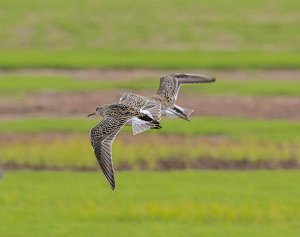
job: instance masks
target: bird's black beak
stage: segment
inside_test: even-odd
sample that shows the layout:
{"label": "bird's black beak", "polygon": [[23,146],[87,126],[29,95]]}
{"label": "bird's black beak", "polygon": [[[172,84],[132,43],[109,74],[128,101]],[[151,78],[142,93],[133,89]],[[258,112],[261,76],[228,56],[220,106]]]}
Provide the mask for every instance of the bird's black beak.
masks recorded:
{"label": "bird's black beak", "polygon": [[88,117],[96,115],[95,111],[94,113],[92,113],[86,116]]}

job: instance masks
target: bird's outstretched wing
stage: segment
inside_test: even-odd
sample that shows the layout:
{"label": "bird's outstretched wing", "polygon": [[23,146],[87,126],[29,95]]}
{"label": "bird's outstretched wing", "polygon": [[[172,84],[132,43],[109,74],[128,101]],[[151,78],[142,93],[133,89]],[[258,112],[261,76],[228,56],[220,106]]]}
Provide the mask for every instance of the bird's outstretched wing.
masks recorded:
{"label": "bird's outstretched wing", "polygon": [[180,87],[181,84],[203,83],[215,82],[215,78],[209,77],[204,75],[188,74],[178,73],[176,74],[169,74],[161,77],[160,80],[160,85],[158,90],[157,93],[163,101],[160,101],[164,104],[171,107],[175,104]]}
{"label": "bird's outstretched wing", "polygon": [[114,190],[115,187],[114,172],[112,160],[112,144],[116,136],[123,126],[130,118],[123,118],[105,117],[100,123],[93,127],[90,131],[90,138],[92,146],[94,150],[95,155],[102,171],[112,190]]}

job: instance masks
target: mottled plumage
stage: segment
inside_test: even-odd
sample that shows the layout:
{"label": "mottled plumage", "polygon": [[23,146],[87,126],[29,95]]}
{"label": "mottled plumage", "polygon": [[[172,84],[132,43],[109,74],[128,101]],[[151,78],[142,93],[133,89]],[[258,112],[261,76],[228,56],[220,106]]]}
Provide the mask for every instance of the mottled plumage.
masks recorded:
{"label": "mottled plumage", "polygon": [[93,149],[101,169],[105,176],[111,188],[113,189],[115,188],[114,173],[112,159],[112,144],[116,136],[122,127],[132,118],[136,116],[143,116],[143,115],[138,108],[133,107],[123,104],[117,103],[115,104],[103,105],[98,107],[93,115],[97,114],[103,117],[102,121],[90,130],[90,138]]}
{"label": "mottled plumage", "polygon": [[187,74],[177,73],[179,74],[169,74],[164,76],[160,78],[160,85],[156,94],[149,98],[156,102],[161,104],[162,115],[164,115],[171,118],[178,117],[188,120],[189,115],[194,111],[190,109],[182,108],[175,104],[181,84],[185,84],[202,83],[207,83],[214,82],[215,78],[208,77],[203,75]]}
{"label": "mottled plumage", "polygon": [[160,121],[161,114],[171,118],[177,118],[179,117],[188,120],[188,116],[193,112],[193,110],[182,108],[175,104],[180,86],[181,84],[198,83],[214,82],[216,79],[205,76],[189,74],[170,74],[160,78],[160,85],[156,94],[149,98],[141,96],[131,93],[127,93],[123,95],[118,103],[99,106],[94,113],[90,114],[89,116],[98,114],[103,117],[102,121],[90,130],[90,138],[93,149],[101,169],[109,184],[113,190],[115,187],[114,172],[112,160],[112,144],[117,134],[125,124],[131,125],[133,129],[133,134],[137,134],[151,128],[161,128],[159,121]]}
{"label": "mottled plumage", "polygon": [[142,111],[146,111],[146,113],[149,112],[148,114],[155,120],[159,121],[160,120],[161,112],[161,107],[160,103],[157,103],[149,98],[135,94],[131,93],[126,93],[122,95],[122,96],[119,103],[128,105],[128,106],[136,108],[141,110]]}
{"label": "mottled plumage", "polygon": [[134,136],[135,135],[145,131],[149,129],[158,129],[162,127],[159,124],[160,119],[161,115],[161,105],[146,97],[145,97],[131,93],[125,93],[127,94],[123,94],[121,98],[119,103],[128,105],[129,106],[140,109],[141,112],[146,115],[135,117],[130,120],[129,120],[128,124],[132,126]]}

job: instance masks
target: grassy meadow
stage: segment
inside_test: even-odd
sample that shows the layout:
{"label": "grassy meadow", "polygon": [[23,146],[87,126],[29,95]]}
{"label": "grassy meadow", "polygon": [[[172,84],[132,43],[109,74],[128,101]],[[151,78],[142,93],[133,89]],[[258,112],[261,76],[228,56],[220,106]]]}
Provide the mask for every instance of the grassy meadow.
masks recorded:
{"label": "grassy meadow", "polygon": [[280,0],[276,1],[266,0],[255,0],[246,3],[234,0],[216,1],[193,1],[184,2],[177,0],[169,0],[162,2],[157,0],[150,2],[143,0],[134,4],[130,1],[117,0],[113,2],[106,0],[99,2],[95,0],[79,1],[63,0],[59,2],[29,0],[25,3],[21,0],[10,1],[6,0],[1,0],[1,38],[3,38],[1,49],[13,48],[17,50],[38,50],[42,49],[57,50],[71,49],[77,51],[100,49],[112,51],[133,50],[137,52],[145,50],[151,50],[180,51],[200,49],[207,51],[222,51],[226,50],[292,52],[299,51],[299,43],[298,23],[299,17],[298,10],[300,6],[298,0]]}
{"label": "grassy meadow", "polygon": [[136,2],[118,0],[113,2],[106,0],[102,1],[90,0],[83,2],[79,1],[63,0],[59,2],[29,0],[25,3],[20,0],[1,0],[0,19],[1,37],[0,54],[0,67],[5,68],[91,68],[183,68],[300,68],[298,57],[300,49],[299,45],[300,37],[298,28],[299,20],[299,0],[280,0],[276,1],[268,0],[254,0],[248,3],[234,0],[218,1],[190,1],[186,2],[169,0],[162,2],[157,0],[149,2],[144,0]]}
{"label": "grassy meadow", "polygon": [[[174,160],[179,163],[177,168],[198,168],[195,162],[209,158],[221,161],[232,161],[267,162],[280,163],[290,160],[297,163],[300,161],[300,152],[299,148],[300,142],[300,124],[296,122],[277,120],[251,120],[231,118],[202,117],[204,118],[194,118],[189,122],[178,120],[162,120],[163,126],[162,130],[148,131],[146,135],[136,135],[129,144],[124,138],[132,133],[130,127],[125,127],[120,134],[121,138],[116,140],[113,146],[115,165],[117,169],[138,169],[142,167],[149,169],[161,169],[161,162]],[[3,140],[0,146],[0,154],[3,164],[36,167],[80,169],[92,169],[97,165],[94,159],[88,159],[94,156],[89,143],[88,134],[89,129],[99,121],[94,119],[64,118],[59,119],[49,118],[28,119],[4,121],[0,121],[0,132],[10,137],[17,135],[21,138],[12,142]],[[47,138],[46,134],[62,134],[66,135]],[[22,134],[31,134],[33,138],[22,139]],[[44,137],[37,136],[44,133]],[[154,146],[155,150],[150,149]]]}
{"label": "grassy meadow", "polygon": [[[300,89],[300,49],[299,12],[300,4],[299,0],[207,1],[155,0],[151,1],[67,0],[56,1],[20,0],[0,0],[0,233],[0,237],[69,236],[136,236],[140,237],[181,236],[219,237],[224,236],[299,237],[300,207],[299,199],[300,137],[299,107]],[[180,93],[197,113],[188,121],[162,119],[162,129],[133,136],[130,127],[124,127],[113,144],[113,160],[116,173],[116,191],[111,191],[99,169],[88,136],[89,130],[100,118],[85,118],[86,111],[92,110],[100,103],[107,103],[125,90],[151,96],[158,87],[158,73],[188,72],[201,72],[217,78],[216,83],[184,86]],[[212,111],[216,108],[222,113],[226,106],[229,116]],[[200,104],[211,110],[200,111]],[[196,98],[206,99],[209,105]]]}
{"label": "grassy meadow", "polygon": [[103,69],[142,69],[146,68],[155,69],[196,69],[201,68],[224,69],[234,69],[238,68],[247,69],[278,69],[283,68],[292,69],[296,69],[300,67],[300,63],[298,59],[298,52],[234,52],[220,51],[214,52],[198,51],[160,51],[144,50],[135,52],[131,50],[113,52],[100,50],[83,50],[78,52],[73,50],[61,51],[32,51],[28,50],[24,51],[19,51],[12,50],[0,52],[0,68],[5,69],[34,68],[33,69],[47,68],[70,69],[96,68]]}
{"label": "grassy meadow", "polygon": [[[121,81],[117,80],[83,80],[65,76],[57,76],[31,75],[29,72],[28,75],[0,75],[1,84],[0,85],[0,97],[22,94],[47,91],[64,92],[81,92],[118,90],[150,90],[152,94],[158,89],[158,78],[141,78],[125,80]],[[263,80],[259,78],[251,79],[239,80],[231,78],[217,78],[217,83],[211,84],[203,84],[199,86],[189,85],[185,85],[183,90],[188,92],[201,94],[216,95],[242,95],[259,96],[298,96],[300,93],[300,81],[295,78],[291,78],[291,80],[279,80],[265,79]]]}
{"label": "grassy meadow", "polygon": [[[243,140],[277,141],[281,142],[288,141],[299,141],[300,124],[296,121],[272,120],[255,120],[236,118],[199,117],[201,118],[194,117],[191,121],[187,122],[182,120],[170,120],[163,118],[163,129],[159,130],[151,130],[147,133],[155,134],[159,133],[169,135],[183,135],[187,136],[191,135],[214,136],[225,136],[229,138]],[[32,134],[50,132],[69,132],[74,134],[79,133],[87,133],[91,127],[99,122],[99,119],[77,118],[25,118],[23,119],[14,119],[0,121],[0,132],[3,134]],[[131,127],[125,126],[123,130],[128,133],[131,133]]]}
{"label": "grassy meadow", "polygon": [[293,236],[299,236],[298,228],[300,208],[298,198],[300,194],[297,182],[289,182],[293,180],[299,180],[299,172],[293,171],[288,172],[280,171],[272,172],[266,171],[244,172],[214,171],[198,172],[187,171],[183,172],[121,172],[117,174],[117,190],[113,192],[109,190],[103,178],[97,173],[59,172],[41,172],[19,171],[6,173],[0,185],[1,214],[0,219],[0,236],[72,236],[97,236],[101,235],[116,236],[163,236],[167,235],[178,236],[186,235],[195,236],[262,236],[266,237]]}
{"label": "grassy meadow", "polygon": [[[113,146],[114,165],[116,169],[117,189],[112,193],[100,172],[82,172],[98,170],[98,166],[88,139],[88,130],[99,120],[73,116],[57,117],[53,114],[47,117],[28,117],[0,119],[0,155],[5,171],[0,183],[0,224],[0,236],[82,236],[108,235],[113,236],[180,236],[188,234],[192,236],[224,236],[224,233],[233,236],[298,236],[299,209],[297,181],[300,173],[295,169],[299,167],[300,151],[300,123],[296,121],[273,119],[253,119],[230,117],[192,117],[190,121],[162,119],[163,129],[132,137],[130,127],[125,127],[117,138]],[[1,75],[1,102],[22,101],[32,94],[48,92],[63,93],[69,92],[110,91],[124,88],[150,91],[157,87],[157,82],[150,78],[119,81],[86,81],[67,77],[27,75]],[[194,94],[253,96],[259,95],[297,97],[298,80],[261,80],[259,84],[255,81],[223,79],[205,88],[188,86],[184,88],[185,93]],[[259,171],[191,171],[191,169],[237,169],[238,167],[256,169],[269,169],[288,168],[293,170]],[[184,171],[165,171],[184,168]],[[124,173],[120,170],[131,170]]]}

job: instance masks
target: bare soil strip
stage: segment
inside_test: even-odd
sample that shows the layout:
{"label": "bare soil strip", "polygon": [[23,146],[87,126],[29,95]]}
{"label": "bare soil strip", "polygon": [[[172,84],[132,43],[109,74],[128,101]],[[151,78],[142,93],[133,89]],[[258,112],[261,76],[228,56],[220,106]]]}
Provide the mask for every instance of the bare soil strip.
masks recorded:
{"label": "bare soil strip", "polygon": [[150,77],[159,78],[163,75],[171,73],[179,72],[190,73],[205,74],[213,76],[217,78],[242,80],[247,79],[262,79],[285,80],[289,80],[300,79],[300,70],[293,69],[255,70],[244,70],[240,69],[236,70],[211,70],[207,69],[191,70],[167,70],[141,69],[115,70],[107,69],[109,70],[93,69],[24,69],[4,70],[0,70],[0,75],[33,75],[56,76],[69,76],[74,78],[92,80],[124,80],[141,78]]}
{"label": "bare soil strip", "polygon": [[[276,96],[272,97],[262,96],[231,96],[227,95],[213,96],[208,96],[186,93],[182,91],[179,96],[177,103],[183,107],[192,108],[196,111],[193,115],[226,116],[271,119],[281,119],[300,120],[300,101],[299,97],[292,97]],[[118,100],[121,94],[128,90],[115,90],[111,91],[76,93],[41,92],[28,95],[23,100],[10,98],[0,100],[0,119],[18,118],[34,116],[84,116],[94,110],[98,104],[114,102]],[[73,70],[65,69],[23,69],[21,70],[0,70],[0,76],[9,74],[18,75],[37,75],[60,76],[68,76],[83,80],[129,80],[144,77],[154,77],[158,78],[162,75],[176,71],[140,69],[138,70],[108,70],[86,69]],[[193,70],[188,72],[192,73],[207,74],[223,79],[231,79],[244,80],[256,79],[295,80],[300,79],[300,70],[204,70]],[[151,95],[154,91],[137,91],[135,92],[144,95]]]}
{"label": "bare soil strip", "polygon": [[[77,135],[66,133],[52,132],[54,133],[47,133],[25,134],[0,134],[0,145],[15,143],[25,143],[33,141],[38,141],[47,143],[53,141],[64,141],[67,139],[74,139],[74,137],[78,137],[89,140],[88,132],[85,134]],[[118,134],[118,141],[122,141],[122,143],[127,144],[152,143],[156,143],[168,145],[170,144],[174,145],[178,145],[182,144],[184,137],[180,135],[152,134],[143,133],[136,136],[131,135],[133,134],[123,133],[122,132]],[[205,143],[213,146],[225,142],[226,138],[220,135],[218,136],[197,136],[197,139],[190,139],[190,145],[196,145],[201,142],[201,143]]]}
{"label": "bare soil strip", "polygon": [[[243,160],[238,160],[216,159],[208,157],[206,158],[193,159],[191,162],[185,162],[181,159],[175,159],[171,158],[162,160],[160,160],[155,164],[154,168],[150,168],[146,163],[140,163],[138,168],[132,166],[128,163],[123,162],[123,163],[115,165],[115,170],[119,171],[140,170],[158,170],[162,171],[179,170],[183,170],[187,169],[194,170],[253,170],[264,169],[275,170],[279,169],[296,170],[300,169],[300,163],[295,160],[276,161],[264,160],[255,161]],[[23,170],[46,171],[81,171],[85,172],[90,171],[96,172],[95,171],[99,170],[98,167],[68,167],[50,166],[42,165],[20,164],[14,163],[13,162],[2,165],[4,170]]]}
{"label": "bare soil strip", "polygon": [[[194,116],[218,116],[239,117],[250,118],[275,119],[300,120],[300,105],[300,97],[295,97],[273,96],[274,97],[260,96],[247,96],[213,95],[201,95],[185,93],[181,93],[177,102],[180,106],[195,109]],[[29,95],[22,100],[14,99],[0,101],[0,119],[19,118],[25,117],[40,116],[52,117],[75,116],[85,117],[89,113],[95,109],[99,104],[108,103],[112,103],[118,101],[121,94],[125,92],[121,90],[112,91],[77,93],[65,93],[49,92],[37,93]],[[144,95],[151,95],[150,91],[138,91],[137,93]]]}

